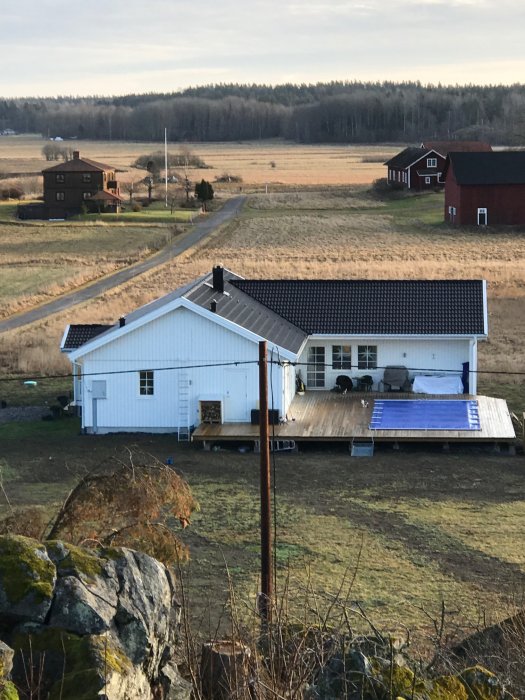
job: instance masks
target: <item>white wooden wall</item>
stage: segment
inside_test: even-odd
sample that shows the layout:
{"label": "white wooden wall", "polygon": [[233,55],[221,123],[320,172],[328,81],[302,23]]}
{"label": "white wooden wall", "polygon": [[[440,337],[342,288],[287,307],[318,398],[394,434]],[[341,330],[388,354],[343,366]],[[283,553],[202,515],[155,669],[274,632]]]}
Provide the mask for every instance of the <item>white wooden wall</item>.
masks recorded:
{"label": "white wooden wall", "polygon": [[[419,373],[430,374],[439,374],[441,370],[451,370],[461,375],[463,362],[473,362],[471,347],[471,339],[387,339],[361,338],[357,339],[324,338],[320,339],[309,339],[299,359],[297,370],[300,370],[302,379],[306,384],[308,347],[313,346],[323,346],[325,350],[325,389],[333,388],[338,375],[345,374],[354,378],[365,375],[371,375],[374,380],[374,389],[378,389],[384,373],[384,367],[388,365],[401,365],[409,368],[410,379]],[[332,369],[332,345],[347,345],[350,344],[352,349],[352,370]],[[358,369],[358,345],[377,345],[377,369]]]}
{"label": "white wooden wall", "polygon": [[[199,400],[219,400],[223,401],[224,421],[239,422],[250,421],[250,411],[259,406],[258,367],[258,344],[183,308],[175,311],[117,339],[86,355],[83,360],[83,426],[89,430],[93,427],[92,381],[106,379],[107,399],[97,399],[96,418],[98,432],[130,431],[171,432],[178,424],[178,397],[179,373],[183,371],[189,383],[190,405],[190,425],[199,425]],[[274,364],[272,375],[275,407],[282,413],[283,397],[282,368]],[[154,396],[140,396],[139,391],[139,370],[154,370]],[[163,369],[169,367],[215,363],[245,362],[254,364],[222,367],[206,367],[183,370]]]}

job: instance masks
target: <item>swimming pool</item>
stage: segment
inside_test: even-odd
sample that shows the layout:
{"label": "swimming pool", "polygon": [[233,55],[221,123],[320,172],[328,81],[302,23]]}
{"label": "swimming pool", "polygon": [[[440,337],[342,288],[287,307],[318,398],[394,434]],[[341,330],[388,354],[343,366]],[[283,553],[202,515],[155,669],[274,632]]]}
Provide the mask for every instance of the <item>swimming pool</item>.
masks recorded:
{"label": "swimming pool", "polygon": [[434,400],[375,400],[371,421],[368,427],[372,430],[442,430],[481,431],[477,400]]}

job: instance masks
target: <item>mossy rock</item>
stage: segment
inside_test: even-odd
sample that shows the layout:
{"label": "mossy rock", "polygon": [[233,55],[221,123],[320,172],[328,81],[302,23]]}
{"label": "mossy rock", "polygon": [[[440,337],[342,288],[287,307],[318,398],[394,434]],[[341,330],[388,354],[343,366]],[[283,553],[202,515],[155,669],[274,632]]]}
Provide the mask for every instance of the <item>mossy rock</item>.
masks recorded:
{"label": "mossy rock", "polygon": [[58,541],[52,541],[46,544],[48,553],[50,557],[55,563],[59,576],[74,575],[82,579],[85,578],[92,580],[103,574],[105,560],[95,553],[87,549],[76,546],[71,544]]}
{"label": "mossy rock", "polygon": [[11,681],[0,681],[0,700],[19,700],[19,695],[17,689]]}
{"label": "mossy rock", "polygon": [[426,700],[468,700],[468,696],[465,687],[461,681],[457,676],[442,676],[427,684],[427,694],[424,696]]}
{"label": "mossy rock", "polygon": [[464,670],[459,676],[466,690],[468,700],[515,700],[511,694],[507,692],[498,678],[492,673],[481,666],[476,666]]}
{"label": "mossy rock", "polygon": [[20,619],[43,621],[50,607],[56,580],[56,569],[49,557],[44,546],[35,540],[26,537],[10,535],[0,537],[0,612],[12,617]]}
{"label": "mossy rock", "polygon": [[30,659],[37,669],[42,662],[44,666],[44,676],[47,681],[45,691],[49,700],[72,698],[76,700],[96,700],[111,675],[115,673],[123,677],[133,670],[131,662],[120,649],[116,647],[111,637],[101,636],[80,636],[55,629],[42,627],[34,628],[27,626],[15,635],[13,646],[17,652],[18,667],[15,663],[14,677],[21,679],[24,672],[23,663],[19,660],[24,658],[26,666]]}

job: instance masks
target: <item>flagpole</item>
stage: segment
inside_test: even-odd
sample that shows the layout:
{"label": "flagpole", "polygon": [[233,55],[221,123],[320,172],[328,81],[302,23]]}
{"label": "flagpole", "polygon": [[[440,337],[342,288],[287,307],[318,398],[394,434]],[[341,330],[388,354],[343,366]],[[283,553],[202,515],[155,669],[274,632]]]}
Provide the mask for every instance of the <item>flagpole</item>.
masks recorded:
{"label": "flagpole", "polygon": [[167,129],[165,126],[165,206],[167,209],[168,205],[168,166],[167,143]]}

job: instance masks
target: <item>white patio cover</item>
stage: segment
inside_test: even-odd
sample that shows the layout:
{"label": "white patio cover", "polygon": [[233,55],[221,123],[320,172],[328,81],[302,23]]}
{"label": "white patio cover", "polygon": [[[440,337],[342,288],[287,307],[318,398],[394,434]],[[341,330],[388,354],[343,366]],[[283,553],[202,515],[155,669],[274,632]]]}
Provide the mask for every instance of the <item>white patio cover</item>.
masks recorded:
{"label": "white patio cover", "polygon": [[419,375],[414,378],[412,389],[414,393],[431,394],[463,394],[463,384],[460,375],[454,375],[439,376],[433,375]]}

